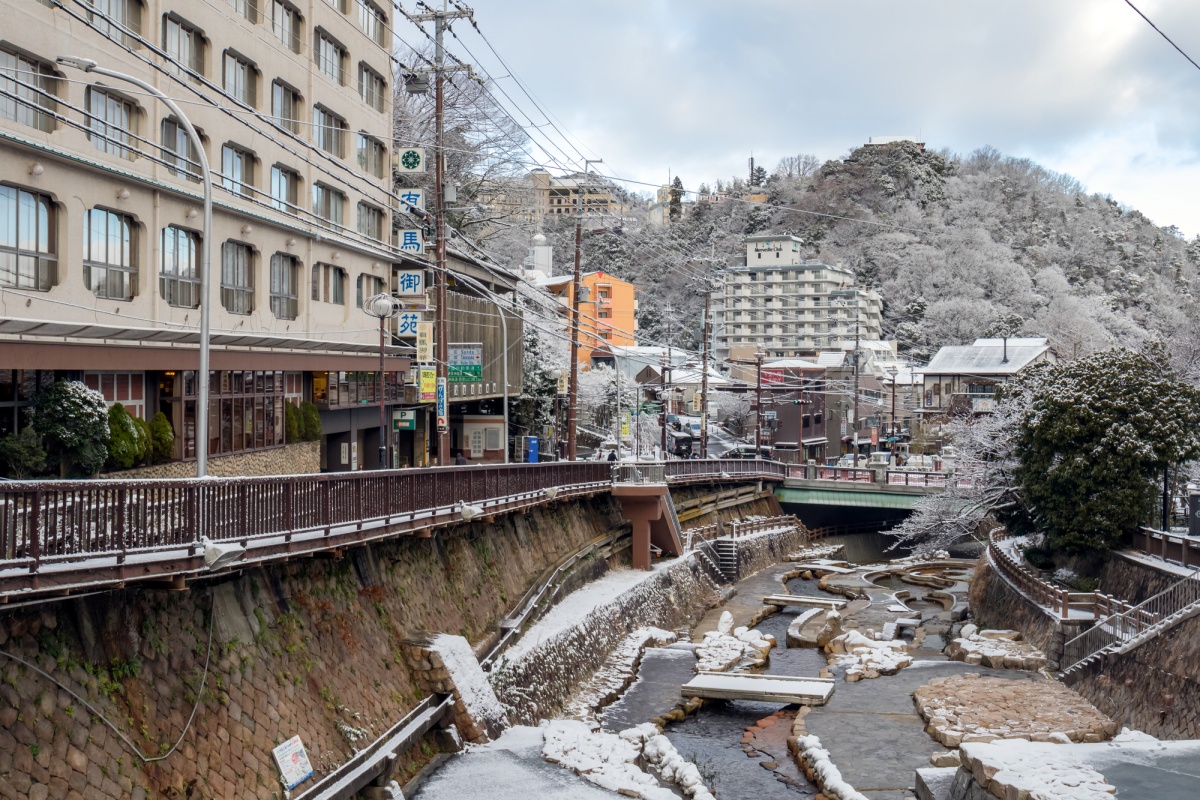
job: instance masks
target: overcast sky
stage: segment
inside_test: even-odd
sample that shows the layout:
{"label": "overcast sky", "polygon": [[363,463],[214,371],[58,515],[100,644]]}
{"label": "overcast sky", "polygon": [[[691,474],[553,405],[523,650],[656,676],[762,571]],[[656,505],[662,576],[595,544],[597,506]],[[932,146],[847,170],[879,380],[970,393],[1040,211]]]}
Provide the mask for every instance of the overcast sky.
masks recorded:
{"label": "overcast sky", "polygon": [[[936,0],[474,0],[477,23],[518,76],[590,156],[603,157],[607,174],[659,183],[678,173],[688,188],[744,172],[750,154],[770,170],[785,154],[812,153],[823,159],[843,156],[872,135],[919,135],[930,147],[965,154],[985,144],[1076,177],[1091,191],[1110,195],[1164,225],[1175,224],[1189,236],[1200,233],[1200,73],[1120,0],[1007,0],[1002,3]],[[1195,0],[1133,0],[1191,56],[1200,62],[1200,3]],[[456,28],[464,43],[494,77],[505,74],[473,32],[461,22]],[[499,82],[534,116],[532,106],[507,79]],[[472,61],[461,45],[448,37],[451,50]]]}

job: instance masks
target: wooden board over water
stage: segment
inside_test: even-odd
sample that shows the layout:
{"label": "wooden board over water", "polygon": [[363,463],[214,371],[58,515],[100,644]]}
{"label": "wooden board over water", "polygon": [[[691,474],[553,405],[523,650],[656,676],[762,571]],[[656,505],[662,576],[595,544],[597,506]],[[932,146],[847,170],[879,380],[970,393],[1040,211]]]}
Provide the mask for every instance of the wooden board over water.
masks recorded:
{"label": "wooden board over water", "polygon": [[837,610],[846,606],[847,601],[838,599],[796,595],[784,595],[770,595],[763,598],[764,605],[781,606],[807,606]]}
{"label": "wooden board over water", "polygon": [[766,675],[743,673],[732,674],[728,673],[702,672],[681,687],[681,694],[684,698],[699,697],[703,698],[806,705],[813,706],[824,705],[833,693],[835,679]]}

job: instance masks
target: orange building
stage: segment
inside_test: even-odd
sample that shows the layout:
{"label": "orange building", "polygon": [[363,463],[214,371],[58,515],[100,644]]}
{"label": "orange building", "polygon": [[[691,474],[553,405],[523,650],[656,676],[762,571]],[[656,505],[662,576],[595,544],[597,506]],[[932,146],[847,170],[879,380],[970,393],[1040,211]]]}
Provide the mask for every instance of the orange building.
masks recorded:
{"label": "orange building", "polygon": [[[597,271],[583,274],[580,279],[583,289],[580,305],[580,343],[578,360],[581,365],[590,365],[592,351],[608,344],[626,346],[636,345],[637,317],[638,307],[634,285],[609,274]],[[570,274],[542,279],[539,283],[543,288],[558,299],[561,305],[560,311],[569,322],[573,295],[573,280]]]}

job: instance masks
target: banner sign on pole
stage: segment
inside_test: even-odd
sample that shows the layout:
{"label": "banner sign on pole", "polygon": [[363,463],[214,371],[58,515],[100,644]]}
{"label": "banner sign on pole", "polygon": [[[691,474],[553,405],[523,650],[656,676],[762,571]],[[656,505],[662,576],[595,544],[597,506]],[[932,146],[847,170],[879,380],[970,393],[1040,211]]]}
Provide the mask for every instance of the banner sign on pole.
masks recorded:
{"label": "banner sign on pole", "polygon": [[439,432],[444,432],[448,430],[448,420],[446,391],[447,385],[445,378],[439,377],[436,380],[436,404],[437,426]]}
{"label": "banner sign on pole", "polygon": [[419,371],[419,399],[421,403],[435,402],[437,398],[437,370],[433,367],[421,367]]}
{"label": "banner sign on pole", "polygon": [[307,754],[299,736],[297,735],[274,748],[272,752],[281,774],[282,782],[287,790],[294,788],[313,774],[313,770]]}
{"label": "banner sign on pole", "polygon": [[419,364],[428,364],[434,362],[433,353],[433,323],[421,321],[417,323],[416,338],[416,359]]}
{"label": "banner sign on pole", "polygon": [[482,382],[482,345],[474,344],[470,345],[450,345],[448,349],[449,353],[448,378],[450,382],[459,383],[473,383]]}
{"label": "banner sign on pole", "polygon": [[569,376],[565,370],[564,370],[557,380],[557,395],[566,395],[569,390]]}
{"label": "banner sign on pole", "polygon": [[782,384],[784,379],[784,374],[782,369],[768,369],[764,368],[762,371],[762,384],[765,386]]}

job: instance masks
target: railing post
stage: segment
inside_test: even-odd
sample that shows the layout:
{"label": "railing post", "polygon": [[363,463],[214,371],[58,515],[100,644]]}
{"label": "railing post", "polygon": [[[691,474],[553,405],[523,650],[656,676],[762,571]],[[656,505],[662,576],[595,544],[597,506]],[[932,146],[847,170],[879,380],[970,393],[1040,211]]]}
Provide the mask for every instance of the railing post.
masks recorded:
{"label": "railing post", "polygon": [[295,526],[294,501],[296,484],[294,480],[289,480],[284,484],[283,507],[283,522],[286,532],[285,541],[290,543]]}
{"label": "railing post", "polygon": [[117,558],[119,564],[124,564],[127,552],[127,520],[126,507],[128,500],[128,489],[123,486],[117,490],[118,505],[116,523],[116,534],[119,540],[119,554]]}
{"label": "railing post", "polygon": [[41,549],[41,536],[40,532],[42,511],[42,501],[43,493],[40,488],[34,491],[34,502],[29,518],[29,548],[31,557],[30,572],[35,573],[40,569]]}
{"label": "railing post", "polygon": [[324,532],[325,536],[329,536],[331,532],[332,522],[332,480],[326,475],[323,480],[324,488],[322,492],[322,514],[324,526]]}

